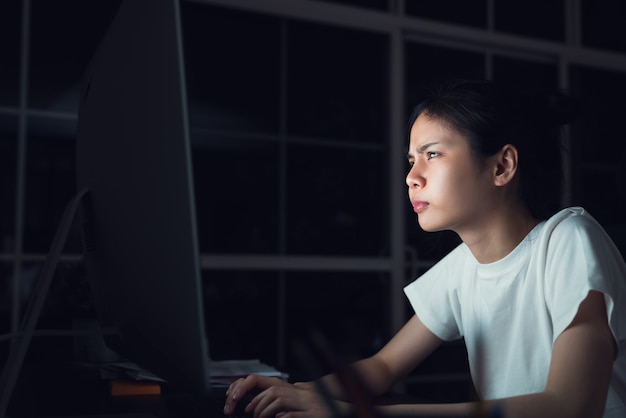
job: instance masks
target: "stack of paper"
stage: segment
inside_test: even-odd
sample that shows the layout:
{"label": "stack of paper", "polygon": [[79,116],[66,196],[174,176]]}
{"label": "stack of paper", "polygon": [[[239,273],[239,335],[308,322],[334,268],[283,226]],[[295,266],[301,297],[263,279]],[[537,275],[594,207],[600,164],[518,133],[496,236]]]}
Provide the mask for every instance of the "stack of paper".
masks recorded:
{"label": "stack of paper", "polygon": [[249,360],[233,360],[211,361],[210,365],[211,373],[211,381],[212,385],[217,386],[228,385],[237,379],[251,374],[265,376],[276,377],[287,380],[288,375],[279,371],[273,367],[266,364],[257,359],[251,359]]}

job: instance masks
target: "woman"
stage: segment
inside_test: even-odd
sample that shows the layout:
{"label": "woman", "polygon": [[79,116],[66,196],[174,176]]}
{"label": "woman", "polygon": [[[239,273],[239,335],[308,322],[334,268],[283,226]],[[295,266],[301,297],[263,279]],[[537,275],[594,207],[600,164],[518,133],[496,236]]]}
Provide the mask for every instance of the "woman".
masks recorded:
{"label": "woman", "polygon": [[[372,396],[384,393],[445,341],[465,337],[473,382],[482,401],[478,403],[397,405],[379,406],[376,413],[419,416],[429,414],[468,416],[485,410],[511,417],[626,417],[626,267],[619,253],[599,224],[582,208],[559,209],[562,165],[557,129],[570,114],[565,96],[539,97],[511,92],[489,81],[451,81],[443,84],[416,107],[411,119],[408,155],[411,168],[406,177],[410,200],[421,228],[427,231],[453,230],[463,242],[405,290],[416,313],[391,341],[376,354],[353,365]],[[318,394],[314,382],[291,384],[250,375],[230,385],[225,410],[229,414],[245,392],[260,390],[246,408],[257,417],[328,417],[331,410]],[[320,380],[337,401],[335,406],[347,414],[354,411],[336,374],[328,375]]]}

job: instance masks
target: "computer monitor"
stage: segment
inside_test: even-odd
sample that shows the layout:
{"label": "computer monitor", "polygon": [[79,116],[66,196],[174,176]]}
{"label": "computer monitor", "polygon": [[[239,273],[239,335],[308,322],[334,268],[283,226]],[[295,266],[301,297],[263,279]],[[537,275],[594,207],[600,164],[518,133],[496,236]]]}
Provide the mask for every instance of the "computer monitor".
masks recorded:
{"label": "computer monitor", "polygon": [[115,341],[107,338],[107,343],[126,358],[165,379],[171,384],[197,394],[207,394],[210,388],[208,343],[206,339],[197,238],[181,29],[180,6],[177,0],[125,0],[95,54],[85,76],[79,106],[76,153],[78,190],[88,190],[81,206],[84,218],[85,262],[99,317],[103,324],[116,326],[120,335]]}

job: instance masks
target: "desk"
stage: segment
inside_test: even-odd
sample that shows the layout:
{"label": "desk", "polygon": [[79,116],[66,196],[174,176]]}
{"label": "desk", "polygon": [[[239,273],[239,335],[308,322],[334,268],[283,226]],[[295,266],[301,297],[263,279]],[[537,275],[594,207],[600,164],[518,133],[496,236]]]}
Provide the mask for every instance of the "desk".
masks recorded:
{"label": "desk", "polygon": [[[101,379],[98,366],[66,362],[35,362],[31,361],[24,364],[9,407],[7,417],[12,418],[50,417],[63,418],[191,418],[199,417],[210,418],[209,407],[201,408],[198,402],[191,395],[177,391],[163,384],[162,395],[136,396],[112,396],[110,381]],[[215,390],[219,402],[217,412],[221,410],[225,388]]]}
{"label": "desk", "polygon": [[55,364],[45,363],[30,362],[24,364],[6,415],[11,418],[52,417],[82,417],[156,418],[170,417],[164,396],[135,396],[113,397],[110,393],[110,382],[100,378],[97,368],[74,363],[60,362]]}
{"label": "desk", "polygon": [[[7,417],[12,418],[51,417],[62,418],[194,418],[196,417],[211,418],[205,411],[194,406],[195,403],[190,395],[173,391],[165,385],[160,396],[112,396],[110,382],[100,378],[98,369],[94,366],[87,366],[69,362],[59,362],[53,365],[49,362],[33,363],[32,361],[24,364],[10,404]],[[411,396],[393,395],[381,398],[379,403],[409,403],[422,401]]]}

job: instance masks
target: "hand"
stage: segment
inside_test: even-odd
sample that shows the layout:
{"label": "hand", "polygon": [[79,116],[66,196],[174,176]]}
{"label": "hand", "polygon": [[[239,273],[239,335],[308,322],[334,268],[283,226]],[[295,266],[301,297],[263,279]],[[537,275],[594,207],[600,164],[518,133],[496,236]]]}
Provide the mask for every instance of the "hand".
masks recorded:
{"label": "hand", "polygon": [[237,402],[241,400],[245,394],[252,391],[259,392],[245,408],[246,412],[253,414],[255,418],[327,418],[331,416],[328,406],[310,384],[290,384],[279,379],[275,378],[254,375],[250,375],[232,383],[227,391],[227,396],[224,411],[228,416],[234,412]]}

